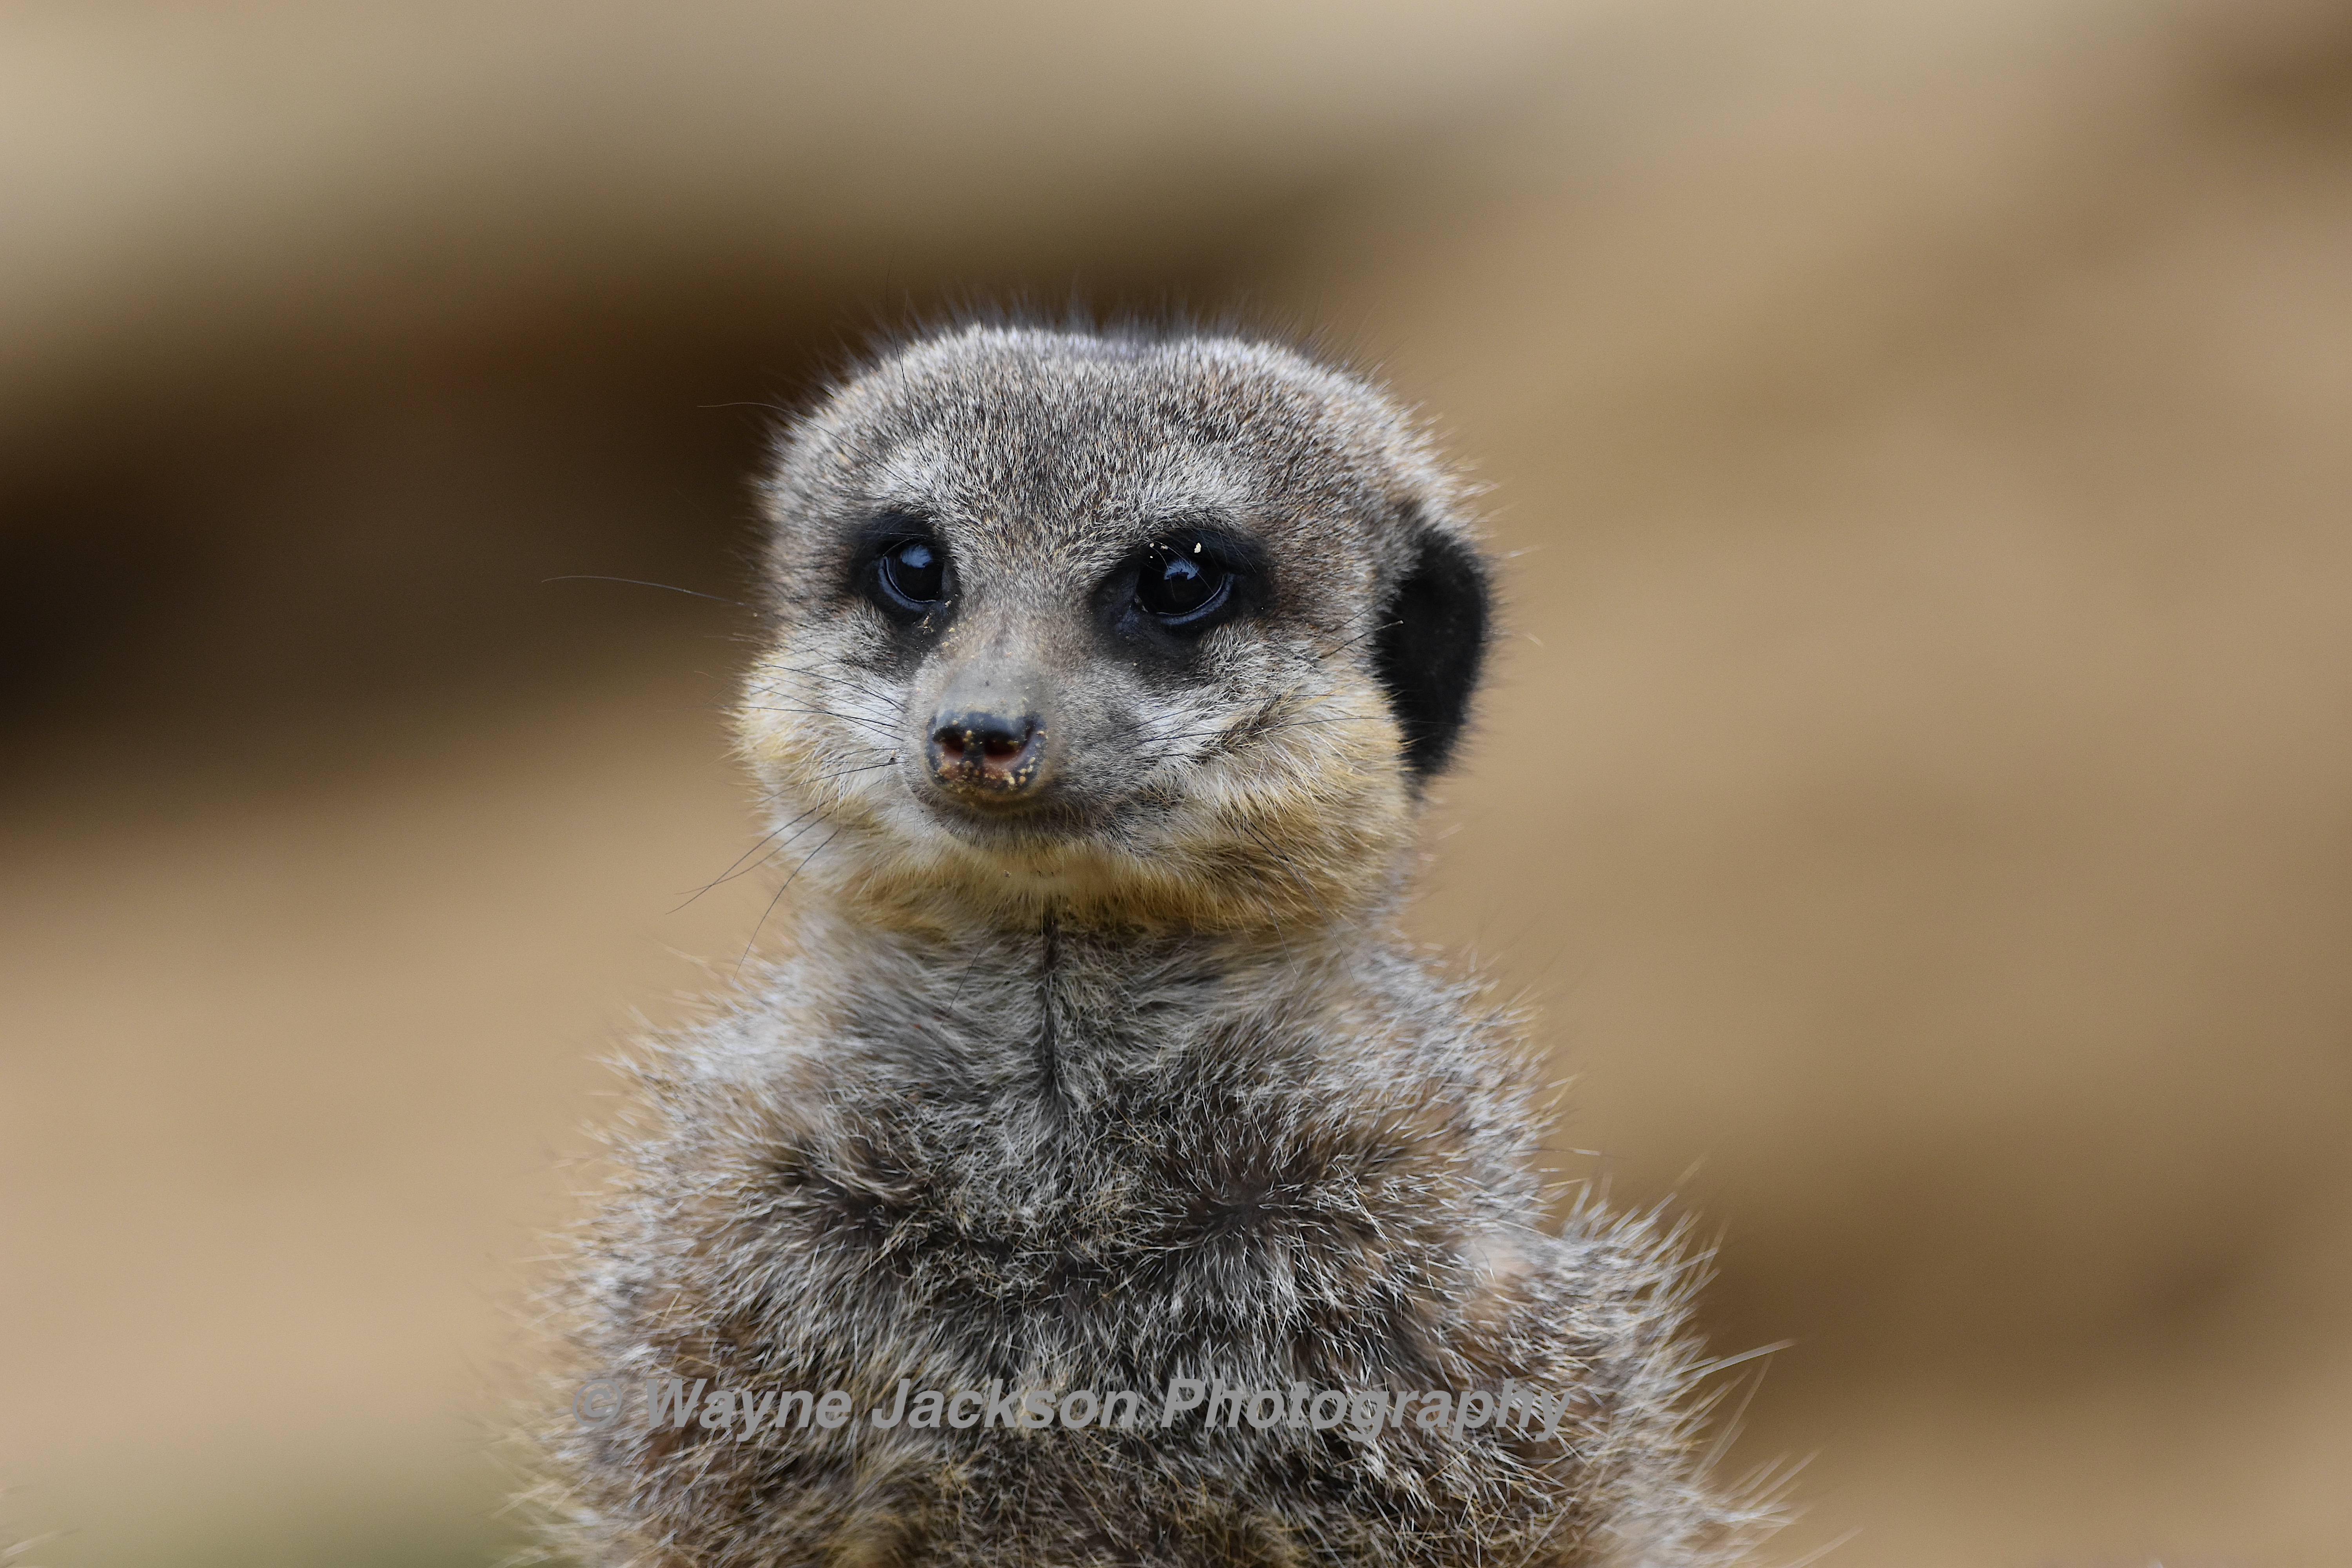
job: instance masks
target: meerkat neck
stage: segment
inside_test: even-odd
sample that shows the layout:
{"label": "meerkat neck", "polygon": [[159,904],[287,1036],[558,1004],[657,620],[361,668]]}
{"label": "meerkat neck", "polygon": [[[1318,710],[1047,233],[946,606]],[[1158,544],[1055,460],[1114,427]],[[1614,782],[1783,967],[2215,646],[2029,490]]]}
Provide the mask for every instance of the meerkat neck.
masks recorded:
{"label": "meerkat neck", "polygon": [[885,928],[823,904],[798,911],[784,960],[783,991],[814,1014],[806,1026],[841,1039],[890,1041],[894,1064],[911,1061],[902,1042],[916,1040],[971,1081],[1012,1086],[1049,1104],[1083,1100],[1148,1061],[1237,1028],[1252,1038],[1286,1034],[1269,1021],[1328,1014],[1362,992],[1363,972],[1402,945],[1383,922],[1370,937],[1363,930],[1300,931],[1279,941],[1217,932],[1108,927],[1074,920],[1067,910],[1048,906],[1024,926]]}
{"label": "meerkat neck", "polygon": [[833,954],[828,963],[855,973],[849,956],[924,965],[932,973],[961,976],[1083,973],[1118,975],[1129,984],[1144,983],[1159,972],[1202,968],[1246,970],[1255,983],[1279,986],[1285,972],[1311,986],[1326,971],[1357,952],[1392,948],[1402,942],[1388,911],[1341,925],[1232,930],[1137,924],[1092,919],[1065,904],[1044,903],[1020,919],[910,924],[877,921],[814,900],[796,911],[787,926],[786,952]]}

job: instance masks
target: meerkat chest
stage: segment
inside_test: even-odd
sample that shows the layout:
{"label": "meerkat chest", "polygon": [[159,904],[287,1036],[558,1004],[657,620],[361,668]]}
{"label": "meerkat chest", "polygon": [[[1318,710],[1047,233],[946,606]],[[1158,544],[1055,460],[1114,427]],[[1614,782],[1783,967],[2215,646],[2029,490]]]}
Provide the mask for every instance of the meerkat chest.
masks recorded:
{"label": "meerkat chest", "polygon": [[1335,1268],[1360,1267],[1362,1260],[1331,1252],[1334,1237],[1405,1234],[1427,1223],[1444,1187],[1447,1152],[1343,1071],[1329,1071],[1286,1042],[1208,1032],[1157,1038],[1126,1020],[1104,1024],[1066,1015],[1049,1052],[1035,1034],[939,1052],[919,1069],[842,1077],[824,1090],[824,1114],[798,1127],[779,1165],[789,1173],[791,1228],[824,1246],[844,1268],[883,1268],[928,1289],[1061,1293],[1080,1275],[1114,1289],[1168,1284],[1195,1271],[1290,1274],[1309,1251]]}

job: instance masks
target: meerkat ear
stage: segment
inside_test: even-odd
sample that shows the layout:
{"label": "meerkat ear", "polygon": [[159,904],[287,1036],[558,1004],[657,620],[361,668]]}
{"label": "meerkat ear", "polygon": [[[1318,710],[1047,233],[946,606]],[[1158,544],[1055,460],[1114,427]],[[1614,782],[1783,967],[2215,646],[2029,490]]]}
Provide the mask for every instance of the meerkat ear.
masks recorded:
{"label": "meerkat ear", "polygon": [[1375,668],[1403,734],[1405,764],[1418,782],[1444,771],[1461,734],[1482,665],[1488,634],[1489,592],[1486,564],[1469,543],[1453,534],[1421,525],[1414,530],[1416,553],[1380,615],[1373,656]]}

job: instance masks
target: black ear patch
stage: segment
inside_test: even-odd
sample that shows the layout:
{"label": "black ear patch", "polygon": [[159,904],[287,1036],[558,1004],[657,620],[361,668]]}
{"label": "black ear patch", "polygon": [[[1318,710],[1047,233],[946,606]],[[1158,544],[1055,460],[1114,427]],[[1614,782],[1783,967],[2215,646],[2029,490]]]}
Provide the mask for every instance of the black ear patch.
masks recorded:
{"label": "black ear patch", "polygon": [[1381,615],[1373,655],[1375,668],[1403,735],[1405,766],[1420,779],[1443,771],[1460,736],[1483,662],[1488,633],[1488,587],[1486,565],[1471,547],[1453,536],[1430,531],[1418,536],[1418,555]]}

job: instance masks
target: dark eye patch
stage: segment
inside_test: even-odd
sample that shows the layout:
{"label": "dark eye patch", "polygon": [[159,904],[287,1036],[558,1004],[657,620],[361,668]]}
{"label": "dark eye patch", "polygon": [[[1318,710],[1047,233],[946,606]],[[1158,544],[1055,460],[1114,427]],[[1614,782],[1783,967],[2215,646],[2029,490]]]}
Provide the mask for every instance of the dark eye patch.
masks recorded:
{"label": "dark eye patch", "polygon": [[860,530],[859,546],[853,558],[851,587],[890,617],[905,626],[935,626],[942,620],[957,593],[953,561],[934,521],[920,514],[894,509],[878,513]]}
{"label": "dark eye patch", "polygon": [[1110,574],[1104,590],[1105,606],[1113,629],[1129,637],[1176,648],[1189,643],[1205,631],[1255,608],[1265,598],[1265,578],[1261,552],[1253,542],[1221,530],[1197,527],[1171,530],[1153,540]]}

